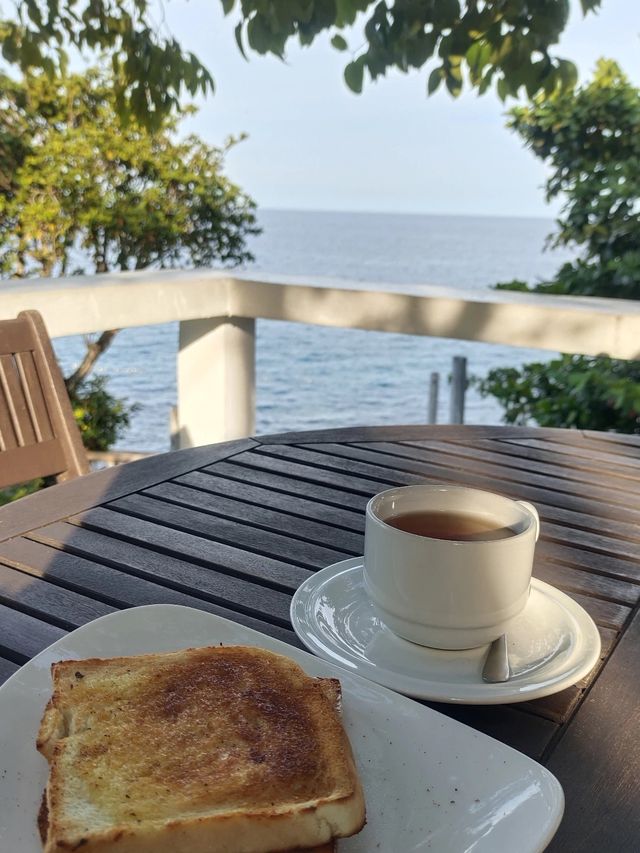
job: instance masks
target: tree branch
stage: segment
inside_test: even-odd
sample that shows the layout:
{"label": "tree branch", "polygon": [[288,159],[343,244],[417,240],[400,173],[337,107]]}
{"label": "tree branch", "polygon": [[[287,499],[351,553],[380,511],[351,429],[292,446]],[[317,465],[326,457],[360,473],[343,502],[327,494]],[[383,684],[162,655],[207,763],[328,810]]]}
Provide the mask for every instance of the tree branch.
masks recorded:
{"label": "tree branch", "polygon": [[88,343],[86,352],[82,361],[73,373],[65,379],[65,384],[70,395],[76,392],[81,383],[91,371],[97,361],[106,351],[112,343],[119,329],[103,331],[96,340]]}

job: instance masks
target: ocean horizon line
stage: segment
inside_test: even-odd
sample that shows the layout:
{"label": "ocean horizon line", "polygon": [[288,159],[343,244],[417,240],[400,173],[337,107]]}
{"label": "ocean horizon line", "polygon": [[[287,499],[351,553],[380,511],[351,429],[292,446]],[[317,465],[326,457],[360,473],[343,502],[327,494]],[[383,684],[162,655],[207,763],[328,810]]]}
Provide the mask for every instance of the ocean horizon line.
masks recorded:
{"label": "ocean horizon line", "polygon": [[555,221],[555,215],[550,212],[549,216],[511,214],[461,213],[450,213],[403,211],[361,210],[343,209],[339,210],[327,208],[309,208],[277,207],[258,204],[257,209],[258,216],[261,212],[269,213],[314,214],[326,215],[365,216],[382,217],[387,216],[416,218],[461,219],[477,220],[482,219],[492,219],[512,221],[516,220],[524,222],[530,221],[541,222],[551,222]]}

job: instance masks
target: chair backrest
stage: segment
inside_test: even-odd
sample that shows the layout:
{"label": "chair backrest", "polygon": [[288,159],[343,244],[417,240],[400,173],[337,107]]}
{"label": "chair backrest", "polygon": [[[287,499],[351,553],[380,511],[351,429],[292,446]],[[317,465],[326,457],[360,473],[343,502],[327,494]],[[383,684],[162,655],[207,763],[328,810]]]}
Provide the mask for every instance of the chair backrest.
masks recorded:
{"label": "chair backrest", "polygon": [[43,319],[37,311],[23,311],[15,319],[0,321],[0,488],[53,474],[60,482],[89,472],[89,466],[78,428],[74,419],[68,395]]}

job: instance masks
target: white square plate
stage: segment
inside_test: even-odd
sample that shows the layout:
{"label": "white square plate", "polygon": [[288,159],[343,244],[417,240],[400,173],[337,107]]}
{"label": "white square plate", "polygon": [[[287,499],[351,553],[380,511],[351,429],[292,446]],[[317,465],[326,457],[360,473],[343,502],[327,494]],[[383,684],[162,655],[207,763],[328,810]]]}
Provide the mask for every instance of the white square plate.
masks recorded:
{"label": "white square plate", "polygon": [[262,647],[291,657],[311,675],[338,677],[342,683],[344,723],[353,747],[367,802],[367,826],[358,836],[339,842],[340,853],[416,853],[429,850],[441,853],[516,851],[527,853],[544,850],[561,821],[564,802],[562,790],[555,777],[537,763],[505,745],[398,694],[282,642],[206,612],[175,605],[151,605],[110,614],[77,629],[48,648],[19,670],[0,689],[0,851],[15,853],[42,853],[35,821],[48,772],[46,762],[34,748],[38,725],[51,689],[50,663],[62,659],[115,656],[176,650],[192,646],[241,644]]}

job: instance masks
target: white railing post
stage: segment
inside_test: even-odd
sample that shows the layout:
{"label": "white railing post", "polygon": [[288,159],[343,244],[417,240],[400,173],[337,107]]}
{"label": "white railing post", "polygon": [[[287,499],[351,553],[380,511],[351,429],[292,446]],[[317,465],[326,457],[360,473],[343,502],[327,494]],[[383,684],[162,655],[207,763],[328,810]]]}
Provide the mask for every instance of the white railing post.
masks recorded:
{"label": "white railing post", "polygon": [[201,445],[249,436],[255,431],[255,320],[236,317],[217,317],[182,321],[179,327],[179,348],[177,360],[178,410],[177,436],[174,444],[181,448]]}

